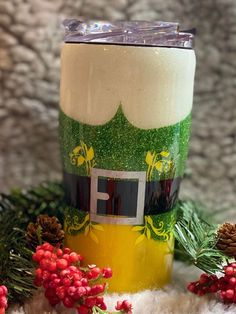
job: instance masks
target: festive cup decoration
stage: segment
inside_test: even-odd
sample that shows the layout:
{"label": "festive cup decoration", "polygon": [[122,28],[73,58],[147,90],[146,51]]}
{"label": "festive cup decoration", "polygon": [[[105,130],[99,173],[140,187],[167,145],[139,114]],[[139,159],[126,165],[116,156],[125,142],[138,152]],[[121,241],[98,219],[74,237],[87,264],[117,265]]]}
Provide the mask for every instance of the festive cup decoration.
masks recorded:
{"label": "festive cup decoration", "polygon": [[174,207],[178,194],[180,182],[184,172],[187,154],[191,120],[191,113],[195,64],[195,55],[192,49],[192,35],[178,32],[178,25],[173,23],[123,22],[112,23],[98,22],[83,23],[73,20],[65,21],[66,35],[61,57],[61,84],[60,139],[65,188],[68,206],[65,213],[65,229],[67,245],[83,254],[87,263],[94,262],[100,267],[107,265],[113,268],[114,277],[109,286],[111,291],[137,291],[142,289],[161,287],[169,281],[171,273],[174,241],[172,230],[175,220]]}

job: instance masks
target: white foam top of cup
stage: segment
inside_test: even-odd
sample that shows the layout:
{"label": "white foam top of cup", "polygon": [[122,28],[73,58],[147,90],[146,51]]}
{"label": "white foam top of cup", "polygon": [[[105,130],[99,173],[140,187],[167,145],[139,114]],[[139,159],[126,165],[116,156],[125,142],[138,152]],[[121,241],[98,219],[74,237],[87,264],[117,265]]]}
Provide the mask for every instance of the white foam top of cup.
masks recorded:
{"label": "white foam top of cup", "polygon": [[98,44],[79,44],[65,43],[62,49],[61,62],[61,87],[60,104],[63,112],[72,118],[86,124],[95,125],[102,125],[112,119],[121,105],[126,118],[135,126],[144,129],[164,127],[178,122],[185,118],[191,111],[193,95],[193,86],[195,67],[195,55],[193,50],[187,49],[156,47],[144,47]]}

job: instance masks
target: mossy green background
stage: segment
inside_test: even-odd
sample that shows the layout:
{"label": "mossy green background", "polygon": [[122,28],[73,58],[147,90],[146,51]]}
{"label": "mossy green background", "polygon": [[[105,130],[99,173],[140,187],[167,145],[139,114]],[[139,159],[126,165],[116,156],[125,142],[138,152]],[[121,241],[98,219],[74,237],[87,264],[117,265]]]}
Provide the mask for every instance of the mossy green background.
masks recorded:
{"label": "mossy green background", "polygon": [[191,124],[191,116],[189,115],[182,121],[171,126],[155,129],[150,129],[146,130],[137,128],[130,123],[125,116],[120,106],[115,116],[110,121],[103,125],[95,126],[84,124],[70,118],[61,111],[59,119],[60,124],[59,131],[59,135],[61,147],[61,155],[65,172],[81,175],[86,175],[85,167],[72,165],[70,159],[69,155],[76,146],[80,145],[81,140],[85,142],[88,148],[93,147],[95,155],[94,159],[96,163],[96,168],[113,170],[130,171],[147,171],[147,166],[145,158],[148,151],[162,152],[162,150],[169,151],[175,163],[175,174],[163,173],[160,178],[157,170],[153,174],[152,180],[166,179],[183,175],[188,151],[188,146]]}

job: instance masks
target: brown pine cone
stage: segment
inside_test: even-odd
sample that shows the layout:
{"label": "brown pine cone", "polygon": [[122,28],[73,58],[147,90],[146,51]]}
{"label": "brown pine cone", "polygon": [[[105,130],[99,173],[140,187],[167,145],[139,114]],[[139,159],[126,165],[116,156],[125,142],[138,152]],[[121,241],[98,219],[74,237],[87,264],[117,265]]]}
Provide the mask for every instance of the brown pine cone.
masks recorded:
{"label": "brown pine cone", "polygon": [[229,223],[225,222],[227,223],[222,224],[218,230],[217,235],[218,233],[218,240],[216,245],[218,249],[222,251],[225,255],[232,257],[233,255],[235,258],[236,254],[236,224]]}
{"label": "brown pine cone", "polygon": [[55,216],[51,217],[47,215],[40,215],[37,219],[36,223],[29,223],[27,230],[26,236],[30,246],[34,248],[41,243],[46,242],[47,242],[53,245],[62,244],[65,235],[61,225],[58,220]]}

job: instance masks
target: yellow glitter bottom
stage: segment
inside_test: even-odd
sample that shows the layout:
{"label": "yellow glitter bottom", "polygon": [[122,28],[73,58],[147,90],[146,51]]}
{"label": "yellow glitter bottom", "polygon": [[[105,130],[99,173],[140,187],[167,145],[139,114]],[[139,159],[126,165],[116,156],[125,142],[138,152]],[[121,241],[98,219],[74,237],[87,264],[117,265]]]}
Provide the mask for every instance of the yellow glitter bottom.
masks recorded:
{"label": "yellow glitter bottom", "polygon": [[140,235],[140,233],[131,231],[132,226],[112,225],[100,224],[105,231],[93,230],[98,240],[97,244],[89,235],[79,234],[75,236],[66,234],[66,245],[84,256],[84,264],[95,264],[100,267],[111,267],[113,271],[113,277],[108,280],[109,286],[109,292],[136,292],[141,290],[150,289],[161,288],[170,281],[172,266],[174,241],[173,236],[166,242],[144,238],[141,242],[135,245],[135,241]]}

